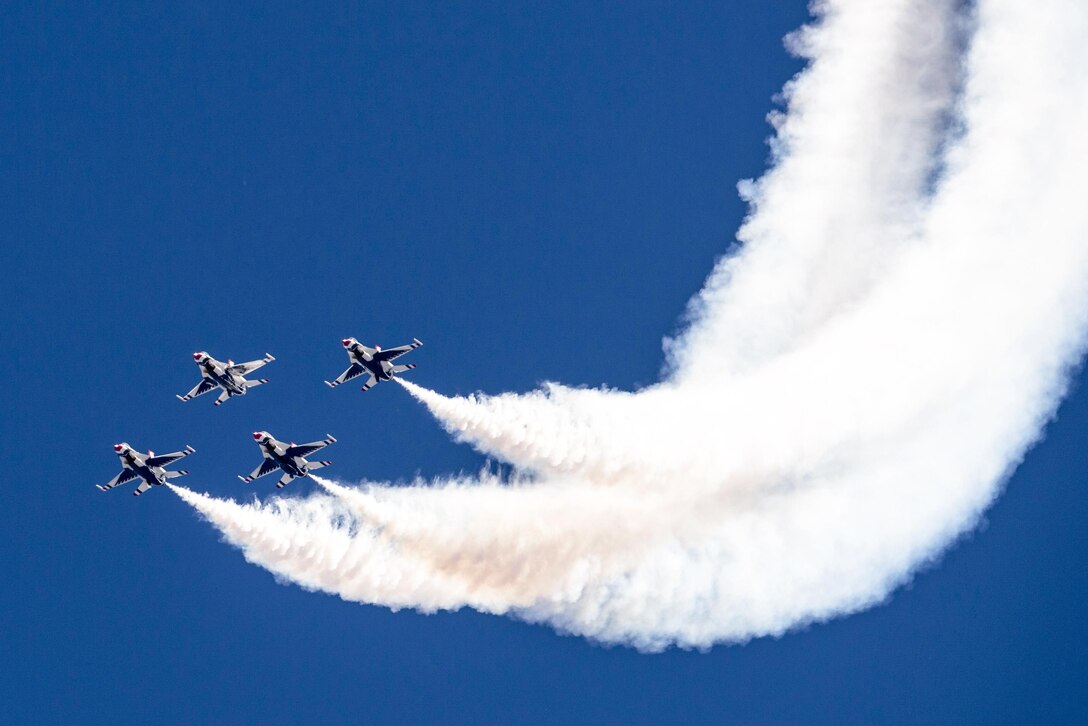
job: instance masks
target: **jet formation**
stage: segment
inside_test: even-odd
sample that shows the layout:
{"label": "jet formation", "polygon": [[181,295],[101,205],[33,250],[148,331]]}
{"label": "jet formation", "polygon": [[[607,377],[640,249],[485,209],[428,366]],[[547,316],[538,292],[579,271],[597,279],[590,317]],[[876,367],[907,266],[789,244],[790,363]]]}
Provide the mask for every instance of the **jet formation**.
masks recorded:
{"label": "jet formation", "polygon": [[[278,440],[266,431],[252,433],[264,459],[248,476],[238,476],[245,484],[278,470],[283,472],[275,487],[281,489],[295,479],[308,476],[310,472],[331,465],[331,461],[308,461],[308,457],[337,441],[330,434],[321,440],[303,444],[288,443]],[[180,401],[185,402],[217,389],[221,392],[212,405],[217,407],[232,397],[243,396],[251,389],[268,383],[269,379],[246,379],[248,375],[277,359],[267,352],[262,359],[236,364],[233,360],[219,361],[204,351],[193,353],[193,360],[199,367],[201,379],[186,395],[175,395]],[[136,479],[141,480],[133,494],[137,497],[154,486],[165,485],[169,480],[188,474],[188,470],[166,470],[166,466],[195,452],[193,447],[187,446],[181,451],[156,456],[151,449],[144,455],[126,443],[118,443],[113,446],[122,466],[121,472],[105,484],[97,485],[100,490],[107,491]],[[418,338],[409,344],[384,350],[379,346],[367,347],[354,338],[345,338],[341,342],[349,358],[349,367],[333,381],[324,381],[332,389],[365,373],[369,375],[361,390],[365,392],[381,381],[390,381],[396,375],[415,368],[414,364],[395,365],[392,361],[422,345]]]}

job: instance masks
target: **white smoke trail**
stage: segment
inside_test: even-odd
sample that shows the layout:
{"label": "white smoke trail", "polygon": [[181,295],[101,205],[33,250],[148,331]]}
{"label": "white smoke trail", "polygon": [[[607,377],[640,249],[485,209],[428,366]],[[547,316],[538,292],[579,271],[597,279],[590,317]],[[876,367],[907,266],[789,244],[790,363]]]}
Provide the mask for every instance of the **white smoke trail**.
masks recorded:
{"label": "white smoke trail", "polygon": [[694,304],[689,330],[668,345],[672,372],[665,382],[636,393],[550,386],[533,394],[452,398],[403,382],[455,435],[527,472],[511,483],[484,476],[400,487],[376,484],[351,489],[319,479],[333,495],[240,505],[175,488],[252,561],[294,582],[357,601],[428,610],[466,606],[550,623],[563,630],[647,649],[738,641],[847,613],[877,602],[974,523],[1055,408],[1083,345],[1088,312],[1088,209],[1078,197],[1087,186],[1088,6],[1079,0],[979,0],[970,52],[959,54],[953,0],[829,0],[818,5],[823,20],[793,41],[813,62],[787,89],[788,113],[776,120],[775,167],[757,183],[744,185],[754,209],[741,231],[744,248],[721,263]]}

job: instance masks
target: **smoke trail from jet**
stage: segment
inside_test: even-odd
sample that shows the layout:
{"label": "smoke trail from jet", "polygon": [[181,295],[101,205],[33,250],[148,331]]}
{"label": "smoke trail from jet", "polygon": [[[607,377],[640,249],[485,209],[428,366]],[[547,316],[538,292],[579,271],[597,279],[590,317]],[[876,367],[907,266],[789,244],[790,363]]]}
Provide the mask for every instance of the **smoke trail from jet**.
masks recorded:
{"label": "smoke trail from jet", "polygon": [[774,115],[773,166],[760,180],[741,184],[752,209],[738,236],[743,246],[721,261],[693,302],[684,332],[666,342],[668,375],[661,383],[638,392],[546,386],[538,392],[454,398],[399,380],[454,436],[516,467],[511,481],[484,474],[396,487],[376,482],[349,487],[319,478],[328,494],[241,504],[171,487],[255,563],[294,583],[355,601],[430,611],[464,606],[548,623],[565,632],[647,649],[735,642],[850,613],[878,602],[973,524],[1052,415],[1083,349],[1088,318],[1088,212],[1078,196],[1087,185],[1088,7],[1078,0],[979,0],[972,10],[970,38],[955,0],[828,0],[817,4],[818,20],[789,41],[811,64],[785,88],[786,112]]}

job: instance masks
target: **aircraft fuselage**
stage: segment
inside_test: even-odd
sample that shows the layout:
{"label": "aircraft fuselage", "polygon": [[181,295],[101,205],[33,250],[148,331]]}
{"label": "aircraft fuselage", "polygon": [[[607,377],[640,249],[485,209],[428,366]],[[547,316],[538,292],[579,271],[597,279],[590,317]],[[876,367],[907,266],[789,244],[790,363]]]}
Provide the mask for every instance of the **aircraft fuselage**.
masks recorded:
{"label": "aircraft fuselage", "polygon": [[296,478],[308,476],[308,468],[305,461],[300,461],[300,457],[291,457],[286,455],[286,448],[271,442],[261,444],[270,456],[284,472]]}
{"label": "aircraft fuselage", "polygon": [[393,364],[389,361],[376,361],[362,349],[362,346],[356,345],[350,349],[351,360],[362,366],[379,380],[384,381],[390,381],[393,377],[392,372]]}
{"label": "aircraft fuselage", "polygon": [[119,454],[119,457],[123,468],[131,470],[139,477],[149,485],[163,485],[165,482],[165,470],[161,467],[152,467],[145,464],[146,458],[141,456],[130,450]]}
{"label": "aircraft fuselage", "polygon": [[217,361],[210,359],[201,364],[206,374],[212,381],[225,390],[231,395],[245,395],[247,390],[244,381],[244,377],[232,373],[227,370],[227,367]]}

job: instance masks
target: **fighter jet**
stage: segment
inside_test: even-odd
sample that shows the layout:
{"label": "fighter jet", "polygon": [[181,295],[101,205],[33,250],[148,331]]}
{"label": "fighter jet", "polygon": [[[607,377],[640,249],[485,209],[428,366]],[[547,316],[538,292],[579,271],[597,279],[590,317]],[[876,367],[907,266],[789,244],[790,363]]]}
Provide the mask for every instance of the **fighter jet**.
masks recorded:
{"label": "fighter jet", "polygon": [[138,497],[154,485],[163,485],[167,480],[188,474],[188,470],[166,471],[165,466],[193,453],[195,449],[188,445],[181,451],[157,456],[150,450],[145,454],[136,451],[127,443],[114,444],[114,449],[121,461],[122,471],[105,485],[97,485],[100,490],[106,491],[140,477],[141,481],[133,494]]}
{"label": "fighter jet", "polygon": [[300,445],[279,441],[266,431],[253,432],[253,437],[258,444],[265,460],[247,476],[238,476],[245,483],[249,483],[278,469],[285,473],[276,484],[276,488],[282,488],[293,479],[307,476],[311,471],[331,465],[332,461],[323,461],[309,462],[304,458],[337,441],[330,434],[323,440]]}
{"label": "fighter jet", "polygon": [[220,362],[201,350],[193,354],[194,361],[198,364],[202,377],[201,381],[185,395],[176,395],[178,399],[185,402],[217,388],[221,389],[221,393],[212,405],[219,406],[231,397],[245,395],[248,390],[268,382],[268,379],[246,380],[246,375],[275,360],[273,356],[267,353],[262,359],[236,364],[231,360]]}
{"label": "fighter jet", "polygon": [[411,344],[383,350],[379,345],[372,349],[361,344],[354,338],[345,338],[341,342],[348,355],[350,363],[349,368],[333,381],[324,381],[329,387],[333,388],[364,373],[369,373],[368,381],[362,386],[362,391],[367,391],[379,381],[391,381],[394,375],[415,368],[415,364],[393,365],[391,361],[421,346],[422,342],[415,338]]}

